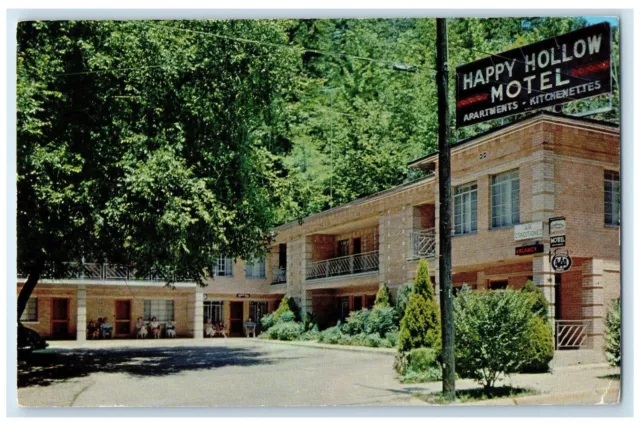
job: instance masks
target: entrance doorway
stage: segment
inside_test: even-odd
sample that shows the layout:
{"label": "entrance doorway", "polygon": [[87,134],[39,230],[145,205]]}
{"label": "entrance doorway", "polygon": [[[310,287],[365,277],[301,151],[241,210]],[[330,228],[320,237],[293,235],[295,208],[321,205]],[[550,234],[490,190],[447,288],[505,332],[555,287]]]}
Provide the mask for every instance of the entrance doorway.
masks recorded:
{"label": "entrance doorway", "polygon": [[129,336],[131,333],[131,304],[130,300],[115,300],[115,336]]}
{"label": "entrance doorway", "polygon": [[230,301],[230,333],[236,335],[242,335],[243,331],[243,308],[244,302],[238,302]]}
{"label": "entrance doorway", "polygon": [[51,301],[51,336],[54,338],[65,338],[69,337],[69,319],[70,315],[69,310],[69,299],[65,298],[53,298]]}

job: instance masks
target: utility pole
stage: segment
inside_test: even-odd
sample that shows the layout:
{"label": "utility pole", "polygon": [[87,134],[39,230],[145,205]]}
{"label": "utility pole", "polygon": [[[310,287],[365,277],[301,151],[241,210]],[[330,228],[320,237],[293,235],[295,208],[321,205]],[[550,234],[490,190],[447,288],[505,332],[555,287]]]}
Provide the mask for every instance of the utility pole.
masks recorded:
{"label": "utility pole", "polygon": [[448,97],[448,62],[447,39],[447,27],[445,18],[436,18],[436,25],[437,29],[436,44],[438,127],[438,167],[439,203],[439,277],[440,289],[442,340],[443,384],[443,396],[448,400],[455,400],[455,370],[454,347],[453,298],[451,277],[452,261],[451,238],[451,176],[450,153],[450,115]]}

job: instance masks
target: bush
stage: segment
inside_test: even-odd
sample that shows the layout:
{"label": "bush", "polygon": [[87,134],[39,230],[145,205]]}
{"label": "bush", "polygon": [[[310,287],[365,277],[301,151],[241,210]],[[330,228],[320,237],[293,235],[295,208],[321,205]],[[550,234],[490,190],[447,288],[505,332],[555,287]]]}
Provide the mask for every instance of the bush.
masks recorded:
{"label": "bush", "polygon": [[414,284],[404,316],[401,321],[398,342],[398,348],[400,352],[407,352],[414,348],[425,347],[433,347],[439,345],[441,332],[439,308],[434,297],[434,290],[429,275],[427,260],[421,259],[418,268]]}
{"label": "bush", "polygon": [[297,340],[299,339],[302,333],[302,324],[290,321],[288,322],[281,322],[276,324],[269,329],[268,333],[268,338],[276,340],[282,340],[286,341]]}
{"label": "bush", "polygon": [[548,317],[548,312],[549,306],[548,302],[542,290],[537,286],[529,279],[521,291],[527,294],[531,297],[533,301],[532,308],[532,312],[537,315],[541,316],[546,321]]}
{"label": "bush", "polygon": [[269,314],[264,315],[260,321],[262,327],[262,331],[263,333],[267,331],[268,329],[274,325],[274,318],[273,313],[269,313]]}
{"label": "bush", "polygon": [[379,347],[383,346],[383,341],[379,334],[377,333],[370,333],[372,334],[367,334],[364,338],[364,346],[371,347]]}
{"label": "bush", "polygon": [[280,316],[286,312],[292,312],[294,316],[294,321],[299,321],[299,310],[294,300],[290,297],[284,296],[280,303],[280,304],[276,311],[273,312],[273,323],[275,324],[279,322]]}
{"label": "bush", "polygon": [[404,316],[411,294],[413,290],[413,285],[411,282],[400,287],[397,292],[395,307],[397,315],[397,320],[400,321]]}
{"label": "bush", "polygon": [[336,326],[328,328],[321,332],[320,333],[318,338],[318,342],[323,343],[334,344],[338,344],[342,338],[341,325],[339,321]]}
{"label": "bush", "polygon": [[397,332],[398,330],[396,323],[396,313],[394,308],[390,307],[381,307],[375,306],[367,318],[368,320],[365,328],[365,332],[370,333],[378,333],[379,335],[384,337],[388,332]]}
{"label": "bush", "polygon": [[606,341],[605,352],[608,363],[612,366],[621,366],[621,314],[620,299],[618,298],[612,301],[608,310],[605,321],[606,331],[605,337]]}
{"label": "bush", "polygon": [[526,360],[518,372],[531,373],[540,373],[549,371],[549,364],[554,355],[554,347],[553,332],[551,326],[546,320],[536,314],[530,321],[531,333],[531,337],[527,351]]}
{"label": "bush", "polygon": [[441,380],[442,378],[442,369],[438,359],[438,354],[433,348],[416,348],[407,353],[406,360],[406,368],[404,373],[400,379],[401,383],[418,383]]}
{"label": "bush", "polygon": [[381,284],[379,289],[376,295],[376,298],[374,304],[375,307],[384,308],[390,307],[390,296],[386,285],[385,284]]}
{"label": "bush", "polygon": [[[309,330],[305,331],[301,334],[299,339],[303,341],[305,341],[318,340],[320,333],[317,325],[315,325]],[[303,328],[304,330],[304,325]]]}
{"label": "bush", "polygon": [[398,332],[388,332],[387,334],[386,332],[385,339],[389,342],[389,346],[391,347],[395,347],[397,345],[398,337]]}
{"label": "bush", "polygon": [[279,316],[278,323],[287,322],[294,322],[295,320],[295,316],[293,312],[289,311],[285,311]]}
{"label": "bush", "polygon": [[342,332],[350,335],[354,335],[367,332],[369,315],[370,315],[370,311],[367,309],[362,309],[362,310],[350,312],[346,320],[346,323],[342,326],[341,330]]}
{"label": "bush", "polygon": [[460,292],[454,301],[455,346],[456,372],[462,377],[475,379],[487,389],[492,388],[501,375],[508,375],[518,371],[526,363],[532,337],[532,298],[525,293],[511,290],[497,291],[465,291]]}

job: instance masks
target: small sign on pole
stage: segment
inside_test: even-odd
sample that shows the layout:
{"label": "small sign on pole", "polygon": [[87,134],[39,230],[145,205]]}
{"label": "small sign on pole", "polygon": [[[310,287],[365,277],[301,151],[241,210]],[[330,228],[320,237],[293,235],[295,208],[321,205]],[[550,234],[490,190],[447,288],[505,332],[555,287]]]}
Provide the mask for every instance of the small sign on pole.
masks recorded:
{"label": "small sign on pole", "polygon": [[543,253],[544,251],[544,245],[540,243],[536,243],[536,244],[521,246],[515,248],[515,254],[521,256],[539,253]]}
{"label": "small sign on pole", "polygon": [[571,268],[572,264],[572,260],[567,252],[556,252],[551,256],[551,263],[552,269],[556,272],[560,273],[567,272]]}
{"label": "small sign on pole", "polygon": [[564,247],[566,244],[566,221],[565,217],[555,217],[549,219],[549,226],[550,246],[551,248]]}

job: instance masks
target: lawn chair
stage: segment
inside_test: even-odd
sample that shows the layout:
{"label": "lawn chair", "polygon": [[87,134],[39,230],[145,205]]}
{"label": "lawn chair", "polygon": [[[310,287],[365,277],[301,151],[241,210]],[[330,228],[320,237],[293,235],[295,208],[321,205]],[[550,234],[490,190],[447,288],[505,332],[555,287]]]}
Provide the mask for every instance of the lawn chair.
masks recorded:
{"label": "lawn chair", "polygon": [[227,339],[228,335],[228,331],[225,328],[225,326],[223,322],[221,322],[217,324],[216,323],[213,337],[217,336],[215,335],[220,335]]}
{"label": "lawn chair", "polygon": [[245,337],[249,337],[250,333],[255,339],[256,335],[256,323],[254,322],[246,322],[244,323]]}

